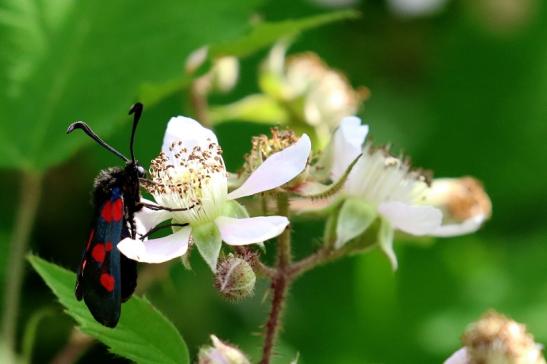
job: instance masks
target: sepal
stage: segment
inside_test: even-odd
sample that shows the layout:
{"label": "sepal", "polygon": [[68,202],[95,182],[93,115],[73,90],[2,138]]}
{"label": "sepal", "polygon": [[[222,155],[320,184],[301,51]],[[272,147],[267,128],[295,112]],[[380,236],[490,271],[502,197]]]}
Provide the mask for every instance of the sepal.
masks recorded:
{"label": "sepal", "polygon": [[217,265],[222,243],[220,232],[214,223],[207,223],[202,225],[192,226],[192,239],[201,255],[214,273],[216,272]]}

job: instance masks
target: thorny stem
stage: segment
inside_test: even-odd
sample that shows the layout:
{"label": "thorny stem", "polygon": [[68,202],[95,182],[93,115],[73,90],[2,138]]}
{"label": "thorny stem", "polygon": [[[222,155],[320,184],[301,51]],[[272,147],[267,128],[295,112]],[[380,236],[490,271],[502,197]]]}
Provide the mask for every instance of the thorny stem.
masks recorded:
{"label": "thorny stem", "polygon": [[[269,364],[272,356],[274,346],[276,342],[280,326],[281,317],[287,292],[291,282],[291,279],[288,273],[292,258],[291,251],[291,231],[289,225],[277,239],[277,259],[275,276],[272,279],[271,288],[273,293],[272,298],[271,310],[265,327],[266,333],[263,348],[263,352],[261,364]],[[279,215],[284,216],[288,216],[288,211],[289,207],[287,194],[280,194],[277,201]]]}
{"label": "thorny stem", "polygon": [[21,289],[24,273],[24,261],[30,236],[34,223],[42,191],[42,175],[29,172],[24,172],[22,179],[22,184],[20,194],[20,205],[16,217],[14,230],[10,243],[10,248],[7,271],[7,277],[5,287],[5,299],[2,317],[2,337],[4,348],[9,356],[15,354],[15,343],[16,329]]}
{"label": "thorny stem", "polygon": [[[328,263],[345,256],[363,252],[371,248],[374,245],[375,233],[360,242],[349,243],[337,250],[334,246],[335,231],[334,229],[336,220],[334,219],[327,225],[324,245],[314,253],[296,262],[292,262],[290,232],[289,226],[278,238],[278,242],[277,247],[278,251],[276,267],[271,268],[261,263],[257,257],[257,261],[270,272],[273,271],[274,275],[268,276],[271,278],[272,300],[271,309],[268,320],[266,324],[266,336],[264,342],[262,359],[260,364],[269,364],[272,356],[273,348],[276,342],[281,322],[281,318],[288,289],[293,281],[306,272],[320,265]],[[280,195],[277,202],[279,215],[288,216],[288,211],[289,207],[288,202],[287,195]]]}

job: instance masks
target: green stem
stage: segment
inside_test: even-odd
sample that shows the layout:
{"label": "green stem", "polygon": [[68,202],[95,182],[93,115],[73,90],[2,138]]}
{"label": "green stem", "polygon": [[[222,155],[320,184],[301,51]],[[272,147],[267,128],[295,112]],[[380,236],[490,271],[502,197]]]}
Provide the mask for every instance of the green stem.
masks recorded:
{"label": "green stem", "polygon": [[30,236],[34,223],[42,191],[42,175],[25,172],[22,177],[22,184],[20,194],[20,205],[16,217],[14,230],[11,239],[10,244],[5,291],[5,299],[2,317],[2,338],[7,355],[14,355],[15,351],[15,340],[21,289],[24,273],[24,265],[25,257]]}

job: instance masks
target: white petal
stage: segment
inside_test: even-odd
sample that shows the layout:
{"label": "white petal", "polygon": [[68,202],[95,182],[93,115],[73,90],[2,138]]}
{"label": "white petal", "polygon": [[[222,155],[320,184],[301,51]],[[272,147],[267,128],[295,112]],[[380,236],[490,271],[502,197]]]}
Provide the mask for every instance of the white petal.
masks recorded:
{"label": "white petal", "polygon": [[433,231],[430,235],[442,237],[447,237],[463,235],[475,232],[481,227],[482,223],[486,220],[486,216],[482,215],[478,215],[470,218],[458,224],[450,224],[442,225]]}
{"label": "white petal", "polygon": [[410,205],[396,201],[384,202],[378,208],[378,212],[388,220],[392,224],[394,228],[398,229],[410,234],[419,236],[431,234],[441,225],[442,217],[442,212],[438,209],[431,206],[423,205]]}
{"label": "white petal", "polygon": [[468,357],[466,348],[465,347],[458,350],[449,357],[444,363],[445,364],[469,364],[470,362]]}
{"label": "white petal", "polygon": [[369,130],[368,125],[361,125],[361,121],[358,117],[353,116],[349,117],[346,117],[342,120],[340,125],[334,134],[332,144],[333,142],[333,162],[331,172],[331,178],[336,181],[343,174],[350,164],[362,151],[362,146],[365,140]]}
{"label": "white petal", "polygon": [[191,231],[191,227],[187,226],[172,234],[161,238],[153,239],[144,242],[138,239],[135,240],[127,238],[122,240],[117,246],[122,253],[129,258],[140,262],[151,263],[162,263],[181,256],[185,254],[188,248],[189,239]]}
{"label": "white petal", "polygon": [[305,133],[296,143],[277,153],[273,154],[262,163],[239,188],[231,192],[227,197],[231,199],[236,199],[241,197],[248,196],[276,188],[290,181],[301,173],[306,166],[309,155],[311,151],[311,141]]}
{"label": "white petal", "polygon": [[289,220],[283,216],[265,216],[239,219],[222,216],[216,219],[215,222],[220,232],[222,238],[227,244],[234,245],[244,245],[262,242],[277,236],[282,233],[289,223]]}
{"label": "white petal", "polygon": [[182,142],[181,146],[191,151],[193,147],[198,146],[206,149],[210,143],[218,143],[216,136],[210,129],[205,128],[198,122],[190,118],[181,116],[177,116],[170,119],[165,133],[162,147],[162,151],[168,155],[171,155],[169,148],[173,142]]}
{"label": "white petal", "polygon": [[[152,210],[144,206],[141,210],[135,213],[135,220],[137,227],[137,232],[140,234],[145,234],[153,228],[162,222],[167,220],[171,218],[171,212],[164,210]],[[158,205],[155,202],[142,198],[141,197],[141,202],[154,205]]]}

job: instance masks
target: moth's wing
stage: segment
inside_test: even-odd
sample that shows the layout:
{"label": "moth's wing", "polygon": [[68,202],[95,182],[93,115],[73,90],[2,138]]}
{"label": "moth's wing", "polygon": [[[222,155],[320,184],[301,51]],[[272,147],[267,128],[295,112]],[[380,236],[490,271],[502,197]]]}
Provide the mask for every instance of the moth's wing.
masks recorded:
{"label": "moth's wing", "polygon": [[[121,286],[121,301],[124,302],[128,300],[134,292],[137,284],[137,261],[128,258],[124,255],[120,253]],[[129,230],[127,224],[124,224],[122,232],[122,240],[127,237],[130,237]]]}
{"label": "moth's wing", "polygon": [[124,203],[119,188],[115,186],[112,190],[111,196],[97,206],[94,221],[94,225],[79,268],[76,287],[76,296],[79,300],[83,298],[94,318],[100,323],[109,327],[115,327],[119,319],[121,310],[122,283],[121,272],[121,255],[116,245],[121,241],[123,228],[126,224],[124,217]]}

